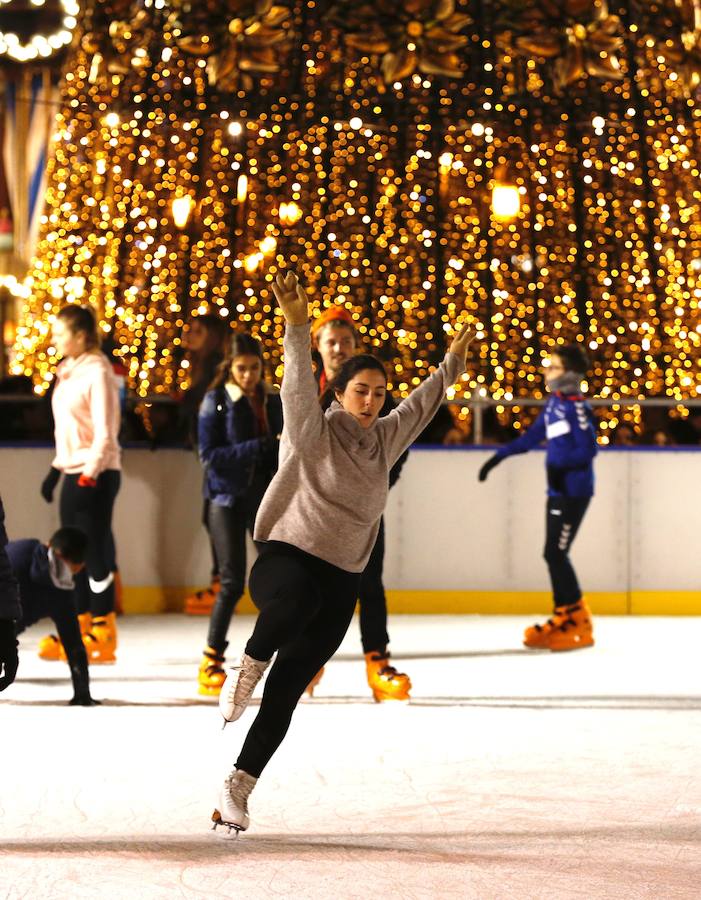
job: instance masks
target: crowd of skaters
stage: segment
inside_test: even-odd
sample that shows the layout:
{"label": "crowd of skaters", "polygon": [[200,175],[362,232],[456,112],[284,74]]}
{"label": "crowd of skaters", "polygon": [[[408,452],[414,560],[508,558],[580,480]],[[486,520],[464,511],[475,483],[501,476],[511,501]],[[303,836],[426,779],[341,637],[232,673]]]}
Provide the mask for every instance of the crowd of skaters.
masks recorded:
{"label": "crowd of skaters", "polygon": [[[283,736],[303,690],[311,693],[347,630],[357,603],[369,691],[378,702],[409,699],[411,679],[392,664],[382,572],[384,553],[383,511],[388,493],[399,477],[410,445],[437,415],[447,389],[464,372],[470,336],[459,331],[442,365],[398,405],[388,391],[383,362],[363,352],[352,318],[343,307],[329,307],[310,323],[306,299],[293,274],[275,283],[276,296],[287,321],[282,393],[267,377],[261,344],[253,334],[232,331],[222,319],[199,315],[186,332],[193,386],[181,399],[181,412],[203,470],[203,519],[212,546],[212,587],[188,599],[190,611],[209,612],[209,626],[197,679],[199,693],[217,697],[226,722],[235,720],[245,708],[255,686],[277,654],[266,684],[260,711],[222,796],[221,822],[245,828],[247,795]],[[118,642],[115,602],[116,553],[111,516],[119,492],[121,465],[119,388],[107,357],[100,351],[95,317],[89,308],[69,304],[56,315],[52,339],[62,360],[57,369],[52,397],[56,453],[39,493],[51,503],[58,488],[61,527],[46,544],[34,537],[8,542],[3,528],[0,534],[0,690],[12,683],[17,671],[17,638],[23,629],[44,617],[53,618],[59,632],[40,641],[40,657],[69,663],[74,687],[73,702],[92,706],[87,665],[115,662]],[[544,374],[551,394],[539,417],[523,435],[500,448],[479,470],[480,482],[505,458],[547,443],[547,532],[545,556],[553,587],[554,616],[524,633],[526,647],[569,651],[594,644],[591,617],[568,554],[593,494],[596,439],[591,409],[579,391],[589,363],[577,344],[554,352]],[[226,673],[228,625],[245,588],[247,533],[253,537],[257,554],[249,588],[260,615],[239,667]]]}

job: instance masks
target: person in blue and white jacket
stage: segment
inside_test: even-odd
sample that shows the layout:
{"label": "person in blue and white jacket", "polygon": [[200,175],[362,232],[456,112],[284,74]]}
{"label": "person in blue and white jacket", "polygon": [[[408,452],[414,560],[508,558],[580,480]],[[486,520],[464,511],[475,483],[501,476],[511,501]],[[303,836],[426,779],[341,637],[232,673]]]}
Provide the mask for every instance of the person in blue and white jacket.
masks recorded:
{"label": "person in blue and white jacket", "polygon": [[252,535],[257,512],[264,494],[277,469],[279,438],[283,426],[281,401],[278,388],[265,382],[261,343],[249,333],[236,333],[231,340],[231,346],[199,408],[198,421],[198,443],[200,460],[204,468],[204,492],[208,505],[208,526],[218,562],[221,585],[211,613],[207,644],[199,672],[199,694],[217,696],[226,677],[223,667],[229,626],[234,609],[244,590],[246,571],[246,531]]}
{"label": "person in blue and white jacket", "polygon": [[567,345],[554,352],[545,373],[546,385],[551,394],[541,414],[523,435],[498,450],[480,469],[479,481],[485,481],[490,471],[507,457],[527,452],[546,442],[546,464],[548,488],[546,538],[544,557],[548,566],[554,596],[554,615],[544,625],[537,624],[525,630],[524,643],[527,647],[560,651],[582,648],[594,645],[591,613],[583,597],[569,554],[570,549],[582,522],[594,492],[593,460],[598,451],[593,412],[581,393],[581,383],[588,369],[588,357],[578,345]]}

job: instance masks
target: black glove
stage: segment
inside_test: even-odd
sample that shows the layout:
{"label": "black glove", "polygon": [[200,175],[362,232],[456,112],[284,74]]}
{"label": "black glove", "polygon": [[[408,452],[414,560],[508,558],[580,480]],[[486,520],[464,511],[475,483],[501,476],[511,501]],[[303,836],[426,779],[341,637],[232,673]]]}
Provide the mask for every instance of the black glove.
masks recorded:
{"label": "black glove", "polygon": [[18,667],[18,653],[17,648],[18,644],[16,639],[14,621],[1,618],[0,623],[0,691],[2,691],[14,682]]}
{"label": "black glove", "polygon": [[89,693],[87,695],[79,694],[75,694],[73,698],[69,702],[68,706],[78,706],[89,707],[101,705],[101,702],[91,697]]}
{"label": "black glove", "polygon": [[499,455],[495,454],[485,462],[480,469],[478,477],[480,482],[484,482],[487,478],[491,470],[497,466],[501,462],[503,458],[498,456]]}
{"label": "black glove", "polygon": [[61,476],[61,471],[53,467],[52,467],[42,483],[40,490],[41,495],[47,503],[51,503],[53,499],[53,494]]}

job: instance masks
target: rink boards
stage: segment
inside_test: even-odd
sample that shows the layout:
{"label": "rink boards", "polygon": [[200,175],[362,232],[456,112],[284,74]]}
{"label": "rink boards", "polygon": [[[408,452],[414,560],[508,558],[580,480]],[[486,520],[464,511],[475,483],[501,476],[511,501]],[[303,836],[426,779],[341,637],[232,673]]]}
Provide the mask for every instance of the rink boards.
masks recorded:
{"label": "rink boards", "polygon": [[[543,452],[508,459],[492,472],[486,484],[477,483],[477,470],[491,452],[482,448],[413,449],[387,507],[385,582],[390,610],[399,613],[528,613],[547,609],[549,601],[547,574],[542,555],[545,515]],[[572,552],[582,585],[596,612],[618,614],[701,614],[701,569],[697,561],[701,516],[698,489],[701,450],[606,450],[597,457],[597,491]],[[179,609],[189,588],[207,583],[210,565],[206,539],[201,523],[201,471],[191,451],[127,449],[124,454],[124,477],[116,508],[115,530],[126,612],[155,612]],[[9,537],[47,537],[58,523],[57,505],[47,506],[37,492],[53,456],[49,448],[0,448],[0,490],[5,504]],[[242,613],[253,609],[247,597],[240,606]]]}

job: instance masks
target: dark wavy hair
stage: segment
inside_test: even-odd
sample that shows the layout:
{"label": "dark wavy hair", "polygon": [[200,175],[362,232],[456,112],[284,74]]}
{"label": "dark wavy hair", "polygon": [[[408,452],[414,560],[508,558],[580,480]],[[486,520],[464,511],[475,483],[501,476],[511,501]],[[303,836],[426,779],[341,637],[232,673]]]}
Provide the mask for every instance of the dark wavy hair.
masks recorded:
{"label": "dark wavy hair", "polygon": [[366,370],[371,370],[380,372],[384,377],[386,386],[387,378],[386,371],[381,361],[375,357],[369,354],[359,354],[347,360],[343,364],[338,374],[329,384],[327,390],[342,393],[344,392],[349,382],[360,372]]}
{"label": "dark wavy hair", "polygon": [[97,348],[100,342],[96,317],[92,309],[86,306],[82,306],[75,304],[70,304],[63,307],[57,315],[57,318],[63,321],[73,334],[83,332],[85,335],[85,343],[86,349],[91,350]]}
{"label": "dark wavy hair", "polygon": [[214,378],[209,389],[213,390],[231,379],[231,366],[236,357],[247,355],[255,356],[259,358],[264,368],[264,360],[261,342],[248,332],[238,332],[233,335],[225,357],[218,367]]}
{"label": "dark wavy hair", "polygon": [[82,530],[72,527],[63,527],[54,532],[49,542],[52,548],[60,553],[63,559],[71,563],[80,564],[84,562],[87,550],[88,539],[86,535]]}
{"label": "dark wavy hair", "polygon": [[581,374],[586,374],[589,368],[589,359],[585,351],[578,344],[570,344],[561,347],[557,347],[552,350],[552,354],[559,356],[562,361],[565,370]]}
{"label": "dark wavy hair", "polygon": [[230,330],[229,322],[220,316],[209,313],[189,317],[189,323],[196,322],[207,332],[203,347],[197,351],[186,351],[186,357],[190,363],[190,378],[193,385],[209,379],[214,365],[219,362],[226,352],[226,345]]}

